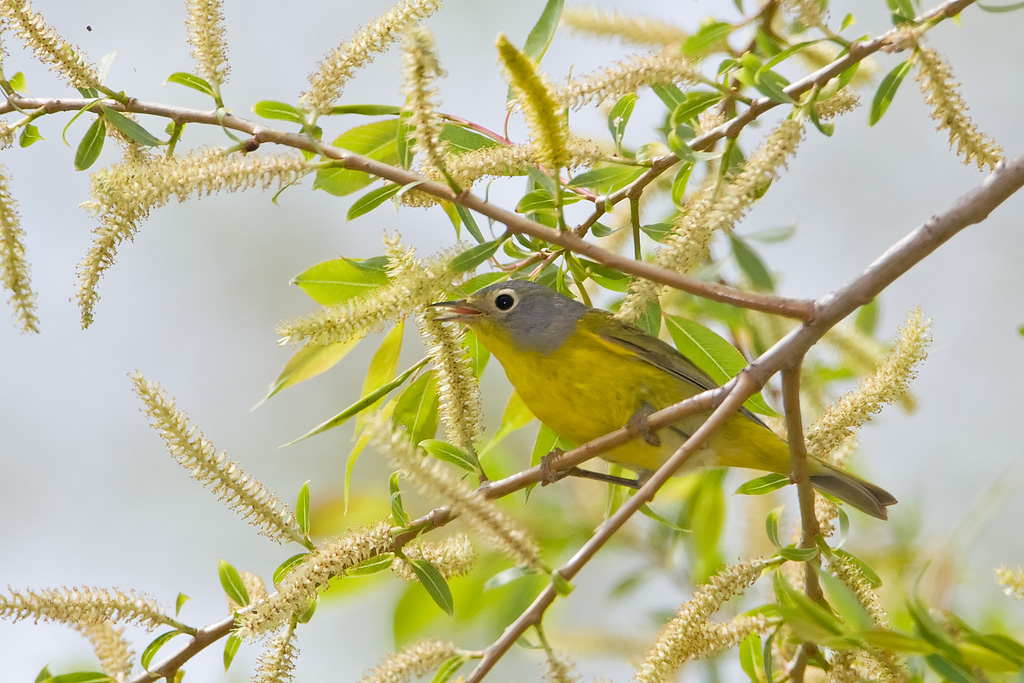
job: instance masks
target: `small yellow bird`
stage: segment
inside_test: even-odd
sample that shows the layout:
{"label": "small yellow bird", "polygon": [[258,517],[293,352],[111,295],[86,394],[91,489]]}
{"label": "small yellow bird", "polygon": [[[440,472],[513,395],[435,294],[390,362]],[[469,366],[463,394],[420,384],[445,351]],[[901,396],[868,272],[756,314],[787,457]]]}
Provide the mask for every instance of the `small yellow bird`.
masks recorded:
{"label": "small yellow bird", "polygon": [[[644,436],[606,452],[601,457],[637,473],[641,481],[650,476],[693,433],[706,417],[692,416],[652,434],[646,427],[646,415],[717,386],[716,382],[673,347],[602,310],[591,308],[538,284],[521,279],[489,285],[463,300],[433,304],[447,310],[436,319],[465,323],[502,365],[511,384],[534,415],[559,435],[578,444],[631,424]],[[751,412],[741,408],[688,462],[686,468],[730,466],[787,474],[792,472],[788,445]],[[876,518],[887,519],[886,507],[898,502],[888,491],[812,457],[809,462],[811,484]]]}

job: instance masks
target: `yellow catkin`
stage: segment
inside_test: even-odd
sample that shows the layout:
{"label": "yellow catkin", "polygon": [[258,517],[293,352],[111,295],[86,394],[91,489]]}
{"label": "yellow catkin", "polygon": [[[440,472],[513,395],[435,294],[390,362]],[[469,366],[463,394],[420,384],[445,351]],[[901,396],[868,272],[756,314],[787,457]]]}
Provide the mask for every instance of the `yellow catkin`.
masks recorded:
{"label": "yellow catkin", "polygon": [[553,173],[568,166],[569,159],[567,149],[568,128],[555,92],[535,63],[511,43],[503,33],[495,42],[506,78],[517,95],[517,101],[523,110],[537,158]]}
{"label": "yellow catkin", "polygon": [[926,103],[932,107],[931,118],[939,123],[936,129],[948,131],[950,148],[963,158],[965,164],[976,163],[979,169],[987,167],[993,169],[1004,157],[1002,148],[978,129],[967,113],[968,108],[959,91],[959,84],[955,79],[948,63],[935,51],[926,47],[918,47],[913,58],[918,68],[915,78],[919,83]]}
{"label": "yellow catkin", "polygon": [[242,637],[251,638],[280,628],[290,620],[305,611],[321,590],[325,588],[331,579],[343,576],[345,571],[365,561],[394,550],[394,541],[390,535],[391,526],[388,520],[382,520],[373,525],[355,529],[345,535],[327,539],[320,544],[286,575],[276,592],[239,613],[235,621],[239,626],[238,632]]}
{"label": "yellow catkin", "polygon": [[443,169],[446,144],[441,139],[443,125],[436,111],[439,100],[434,82],[444,75],[435,52],[434,41],[429,31],[418,26],[407,33],[404,46],[404,79],[403,92],[406,96],[405,111],[409,112],[409,122],[414,131],[415,141],[414,150],[422,156],[420,171]]}
{"label": "yellow catkin", "polygon": [[24,0],[0,0],[0,14],[5,20],[5,29],[15,35],[30,49],[41,62],[48,64],[51,70],[65,78],[73,87],[86,89],[100,87],[99,75],[94,66],[88,62],[81,50],[64,39],[53,27],[49,26],[42,16],[33,10],[31,3]]}
{"label": "yellow catkin", "polygon": [[132,377],[135,391],[142,401],[144,411],[164,441],[172,457],[196,480],[211,490],[225,504],[258,529],[261,534],[277,542],[291,541],[306,544],[304,535],[286,504],[260,482],[247,474],[223,452],[218,453],[214,446],[194,425],[190,424],[186,415],[176,407],[174,400],[157,385],[146,380],[141,374],[136,372]]}
{"label": "yellow catkin", "polygon": [[216,192],[235,192],[258,187],[268,189],[275,185],[282,187],[298,180],[306,170],[306,161],[299,155],[287,154],[274,156],[246,155],[226,155],[219,148],[172,157],[154,157],[131,151],[120,164],[93,173],[90,177],[92,199],[81,206],[100,219],[100,224],[93,232],[93,244],[78,268],[79,288],[77,294],[83,327],[91,325],[95,306],[99,298],[97,287],[100,277],[113,263],[118,246],[126,240],[134,239],[139,224],[153,209],[164,205],[175,197],[181,202],[192,195],[207,196]]}
{"label": "yellow catkin", "polygon": [[474,443],[483,431],[483,423],[480,392],[477,379],[463,345],[465,330],[462,325],[441,323],[422,315],[418,320],[419,331],[428,347],[428,353],[433,363],[439,402],[439,415],[444,428],[447,441],[469,452],[474,452]]}
{"label": "yellow catkin", "polygon": [[212,85],[219,92],[219,86],[226,81],[230,68],[227,61],[227,48],[224,25],[223,8],[220,0],[186,0],[186,26],[188,30],[188,42],[193,48],[191,55],[197,64],[199,75]]}
{"label": "yellow catkin", "polygon": [[333,104],[340,96],[344,87],[356,71],[371,62],[377,54],[385,52],[402,34],[403,30],[432,14],[440,7],[440,0],[405,0],[390,8],[366,26],[358,30],[348,41],[343,43],[326,55],[318,65],[317,71],[309,76],[310,88],[300,96],[302,105],[316,116],[329,113]]}
{"label": "yellow catkin", "polygon": [[457,654],[454,644],[434,638],[427,638],[412,643],[399,652],[390,655],[360,679],[358,683],[404,683],[432,672],[448,659]]}
{"label": "yellow catkin", "polygon": [[608,99],[634,92],[643,86],[695,83],[700,76],[699,70],[677,49],[669,49],[659,53],[633,56],[610,67],[573,79],[556,90],[555,97],[564,106],[571,109],[578,109],[589,103],[600,103]]}
{"label": "yellow catkin", "polygon": [[298,649],[295,643],[295,629],[298,621],[293,617],[279,633],[275,635],[267,645],[259,659],[257,669],[253,678],[253,683],[287,683],[291,681]]}
{"label": "yellow catkin", "polygon": [[389,421],[378,415],[366,427],[375,448],[389,459],[394,466],[405,471],[413,484],[425,495],[450,505],[454,514],[458,515],[487,543],[513,560],[538,571],[548,572],[547,567],[540,557],[538,545],[527,530],[479,492],[473,489],[442,463],[419,452],[404,432],[395,430]]}
{"label": "yellow catkin", "polygon": [[419,312],[427,305],[437,300],[438,293],[450,288],[460,276],[447,266],[457,253],[457,249],[443,251],[425,259],[400,257],[400,250],[389,246],[389,282],[365,296],[337,305],[325,307],[310,315],[282,323],[277,328],[280,344],[308,342],[324,345],[351,340],[369,331],[381,328],[388,322],[396,320],[407,314]]}
{"label": "yellow catkin", "polygon": [[724,624],[712,624],[709,620],[730,598],[741,594],[759,578],[764,568],[763,561],[755,560],[724,568],[696,591],[692,599],[680,606],[674,619],[670,620],[658,635],[637,672],[634,679],[640,683],[651,683],[671,680],[676,671],[688,660],[705,656],[732,647],[749,634],[767,628],[767,622],[761,617],[740,616]]}
{"label": "yellow catkin", "polygon": [[0,593],[0,618],[12,621],[31,619],[37,622],[42,621],[78,625],[87,625],[110,621],[126,624],[135,624],[151,629],[164,625],[172,625],[173,621],[155,599],[139,592],[86,586],[82,587],[17,591],[11,590],[6,594]]}
{"label": "yellow catkin", "polygon": [[79,624],[78,629],[89,641],[100,663],[102,671],[118,683],[123,683],[131,673],[134,654],[124,636],[124,627],[118,627],[109,620],[97,623],[87,624]]}
{"label": "yellow catkin", "polygon": [[[475,562],[476,554],[468,537],[464,534],[458,534],[438,543],[418,542],[403,549],[405,556],[410,559],[423,559],[432,563],[445,579],[468,574]],[[410,582],[415,582],[419,580],[406,561],[396,557],[391,566],[391,570],[401,579]]]}
{"label": "yellow catkin", "polygon": [[624,42],[645,45],[681,45],[689,36],[688,32],[661,19],[634,15],[616,10],[610,10],[589,6],[570,6],[563,9],[560,23],[573,32],[600,38],[617,39]]}
{"label": "yellow catkin", "polygon": [[1016,568],[1012,569],[1006,566],[997,567],[994,572],[996,583],[1002,587],[1006,595],[1013,597],[1019,600],[1024,600],[1024,571],[1019,564]]}
{"label": "yellow catkin", "polygon": [[36,297],[31,288],[31,281],[28,263],[25,258],[24,245],[25,234],[20,225],[20,219],[17,209],[17,204],[10,192],[5,169],[0,166],[0,282],[10,294],[9,300],[22,331],[39,333],[39,322],[36,312]]}
{"label": "yellow catkin", "polygon": [[845,394],[827,408],[821,417],[808,429],[806,436],[809,454],[825,459],[885,405],[897,401],[906,394],[910,382],[916,374],[916,366],[926,358],[926,348],[930,340],[930,321],[923,319],[920,309],[915,308],[910,313],[904,325],[900,328],[896,342],[872,374],[862,380],[856,389]]}

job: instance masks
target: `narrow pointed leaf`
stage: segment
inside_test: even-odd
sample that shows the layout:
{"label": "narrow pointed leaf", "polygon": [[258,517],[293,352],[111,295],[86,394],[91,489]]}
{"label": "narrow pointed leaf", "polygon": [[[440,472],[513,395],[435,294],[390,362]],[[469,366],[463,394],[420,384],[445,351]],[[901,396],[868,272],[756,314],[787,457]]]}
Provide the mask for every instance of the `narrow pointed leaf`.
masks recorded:
{"label": "narrow pointed leaf", "polygon": [[266,119],[277,120],[283,120],[302,125],[305,121],[303,113],[298,109],[292,105],[283,102],[270,100],[265,100],[255,103],[252,107],[252,112],[261,117]]}
{"label": "narrow pointed leaf", "polygon": [[98,116],[86,132],[77,149],[74,162],[75,169],[80,171],[88,169],[94,164],[103,148],[106,132],[106,122],[104,116]]}
{"label": "narrow pointed leaf", "polygon": [[100,108],[107,120],[120,132],[127,137],[139,144],[145,146],[157,146],[165,144],[150,133],[141,125],[123,114],[100,103]]}
{"label": "narrow pointed leaf", "polygon": [[231,665],[241,645],[241,637],[236,633],[231,633],[226,640],[223,655],[224,670],[227,672]]}
{"label": "narrow pointed leaf", "polygon": [[410,567],[435,603],[446,613],[450,616],[454,616],[454,603],[450,588],[438,569],[426,559],[412,558],[407,560]]}
{"label": "narrow pointed leaf", "polygon": [[435,437],[439,422],[438,409],[439,401],[433,372],[426,372],[411,383],[398,398],[392,416],[392,422],[397,426],[405,426],[414,444]]}
{"label": "narrow pointed leaf", "polygon": [[780,474],[772,473],[751,480],[740,486],[734,493],[745,495],[762,495],[779,489],[786,486],[790,483],[789,477]]}
{"label": "narrow pointed leaf", "polygon": [[911,61],[907,60],[898,65],[887,74],[881,81],[872,101],[869,116],[869,125],[874,126],[887,111],[900,85],[911,68]]}
{"label": "narrow pointed leaf", "polygon": [[382,187],[374,189],[362,196],[353,203],[346,215],[346,220],[351,221],[371,211],[379,206],[398,193],[402,186],[394,184],[387,184]]}
{"label": "narrow pointed leaf", "polygon": [[237,569],[233,565],[222,559],[218,559],[218,576],[221,584],[227,596],[239,605],[244,607],[249,604],[250,598],[246,588]]}
{"label": "narrow pointed leaf", "polygon": [[204,79],[198,76],[188,73],[182,72],[177,72],[172,74],[166,79],[165,83],[175,83],[196,90],[212,97],[215,97],[215,93],[211,85]]}
{"label": "narrow pointed leaf", "polygon": [[344,257],[315,264],[294,277],[291,281],[311,298],[321,305],[335,305],[356,297],[363,296],[384,284],[388,281],[386,256],[379,256],[366,259],[349,259]]}
{"label": "narrow pointed leaf", "polygon": [[[397,165],[399,161],[398,145],[399,119],[395,118],[363,125],[348,130],[333,141],[334,145],[390,165]],[[350,194],[371,184],[376,178],[364,172],[337,167],[318,170],[313,185],[313,189],[321,189],[333,195],[342,196]]]}
{"label": "narrow pointed leaf", "polygon": [[270,398],[281,391],[325,372],[338,363],[362,340],[363,335],[347,341],[324,345],[309,342],[291,357],[269,390],[267,395],[254,406],[254,410]]}

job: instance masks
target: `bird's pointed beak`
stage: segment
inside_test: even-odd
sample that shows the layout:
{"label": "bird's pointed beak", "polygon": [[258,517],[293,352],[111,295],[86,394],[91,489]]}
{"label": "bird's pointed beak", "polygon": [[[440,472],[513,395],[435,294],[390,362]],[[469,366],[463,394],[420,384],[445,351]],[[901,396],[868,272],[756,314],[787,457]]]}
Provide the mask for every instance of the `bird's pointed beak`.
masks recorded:
{"label": "bird's pointed beak", "polygon": [[483,313],[481,309],[470,303],[466,300],[459,300],[457,301],[447,301],[434,303],[429,306],[432,308],[439,308],[443,311],[433,319],[438,321],[449,321],[470,322]]}

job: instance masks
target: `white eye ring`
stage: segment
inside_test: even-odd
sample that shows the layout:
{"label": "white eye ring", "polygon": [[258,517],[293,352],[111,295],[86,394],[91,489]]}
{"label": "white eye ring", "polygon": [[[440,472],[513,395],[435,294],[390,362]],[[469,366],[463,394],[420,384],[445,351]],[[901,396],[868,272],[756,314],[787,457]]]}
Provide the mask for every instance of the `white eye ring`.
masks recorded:
{"label": "white eye ring", "polygon": [[509,288],[505,288],[497,292],[493,300],[495,306],[499,311],[506,312],[515,307],[518,302],[518,298],[514,290]]}

